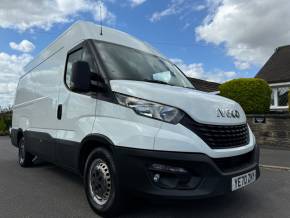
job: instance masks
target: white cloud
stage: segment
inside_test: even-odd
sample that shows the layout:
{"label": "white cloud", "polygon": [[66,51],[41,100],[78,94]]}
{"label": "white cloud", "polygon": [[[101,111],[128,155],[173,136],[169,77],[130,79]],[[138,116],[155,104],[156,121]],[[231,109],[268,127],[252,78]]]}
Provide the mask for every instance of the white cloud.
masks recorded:
{"label": "white cloud", "polygon": [[130,6],[132,7],[136,7],[146,2],[148,0],[129,0]]}
{"label": "white cloud", "polygon": [[12,105],[19,77],[24,73],[23,68],[26,64],[32,60],[32,56],[28,54],[23,54],[18,56],[16,55],[10,55],[6,53],[0,52],[0,67],[1,71],[0,84],[0,103],[1,107],[6,107],[4,106]]}
{"label": "white cloud", "polygon": [[171,2],[166,9],[163,10],[158,12],[153,13],[150,19],[151,22],[155,22],[161,20],[161,18],[172,15],[180,13],[183,9],[182,5],[184,2],[184,0],[171,0]]}
{"label": "white cloud", "polygon": [[201,11],[205,9],[206,9],[207,6],[205,5],[197,5],[194,9],[197,11]]}
{"label": "white cloud", "polygon": [[195,11],[201,11],[205,9],[206,9],[206,5],[200,5],[196,4],[196,1],[192,0],[171,0],[167,7],[164,10],[155,12],[151,15],[150,20],[152,22],[156,22],[161,20],[162,18],[174,15],[180,15],[180,19],[184,19],[187,16],[191,14]]}
{"label": "white cloud", "polygon": [[208,0],[211,5],[208,15],[200,26],[196,28],[197,40],[203,40],[208,43],[212,43],[216,45],[224,45],[228,55],[234,58],[236,67],[243,70],[248,69],[254,65],[259,66],[265,62],[273,52],[276,47],[287,44],[290,44],[290,0],[279,0],[279,2],[271,0],[258,0],[254,1],[234,0]]}
{"label": "white cloud", "polygon": [[170,60],[174,63],[189,77],[201,79],[214,82],[222,83],[226,81],[230,80],[237,77],[237,76],[236,72],[230,71],[226,71],[216,70],[213,72],[206,72],[202,63],[198,63],[186,64],[180,59],[172,59]]}
{"label": "white cloud", "polygon": [[14,42],[10,42],[9,45],[12,49],[26,53],[33,51],[35,49],[35,45],[31,42],[27,40],[23,40],[18,44]]}
{"label": "white cloud", "polygon": [[99,7],[101,4],[103,7],[103,19],[105,23],[110,24],[114,24],[116,18],[114,14],[108,10],[107,6],[101,1],[87,0],[48,0],[26,1],[17,0],[13,1],[7,0],[1,0],[0,17],[0,27],[3,28],[17,29],[15,30],[25,31],[29,29],[38,28],[49,30],[54,24],[59,23],[63,23],[72,21],[76,17],[82,12],[89,13],[94,17],[96,21],[99,21],[100,14]]}

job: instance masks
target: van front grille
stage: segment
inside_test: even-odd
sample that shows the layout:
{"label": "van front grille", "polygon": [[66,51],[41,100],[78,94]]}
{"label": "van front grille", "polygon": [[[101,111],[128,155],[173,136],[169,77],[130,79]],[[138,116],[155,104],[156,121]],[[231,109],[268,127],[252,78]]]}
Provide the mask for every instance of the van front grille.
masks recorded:
{"label": "van front grille", "polygon": [[237,147],[246,146],[249,142],[249,132],[247,124],[237,125],[214,125],[202,124],[197,122],[192,119],[186,114],[180,123],[192,131],[196,134],[213,149],[220,149]]}

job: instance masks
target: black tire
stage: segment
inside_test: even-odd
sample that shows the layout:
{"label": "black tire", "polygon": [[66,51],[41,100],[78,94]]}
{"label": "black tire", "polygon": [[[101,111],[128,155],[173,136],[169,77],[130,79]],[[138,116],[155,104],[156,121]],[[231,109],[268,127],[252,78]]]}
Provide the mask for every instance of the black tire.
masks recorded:
{"label": "black tire", "polygon": [[110,152],[103,148],[95,148],[88,157],[86,161],[84,172],[84,182],[86,195],[89,203],[91,207],[96,213],[105,217],[111,217],[118,214],[121,206],[121,192],[117,175],[116,168],[113,158]]}
{"label": "black tire", "polygon": [[28,167],[33,165],[33,161],[34,157],[33,155],[26,151],[25,145],[25,141],[23,136],[19,141],[18,144],[19,151],[18,152],[18,162],[21,167]]}

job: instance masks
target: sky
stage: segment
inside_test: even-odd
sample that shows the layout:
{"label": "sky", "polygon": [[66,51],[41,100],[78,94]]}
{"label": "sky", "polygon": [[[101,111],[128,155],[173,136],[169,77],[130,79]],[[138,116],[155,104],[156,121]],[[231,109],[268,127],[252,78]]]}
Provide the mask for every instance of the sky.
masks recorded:
{"label": "sky", "polygon": [[[87,20],[99,24],[102,16],[104,25],[115,28],[128,33],[151,44],[180,67],[188,76],[221,83],[235,78],[248,77],[254,77],[259,70],[271,55],[277,47],[290,44],[290,0],[275,1],[271,0],[142,0],[23,0],[0,0],[0,106],[5,107],[13,104],[15,91],[19,77],[23,74],[23,67],[51,42],[77,20]],[[103,10],[100,14],[100,5]]]}

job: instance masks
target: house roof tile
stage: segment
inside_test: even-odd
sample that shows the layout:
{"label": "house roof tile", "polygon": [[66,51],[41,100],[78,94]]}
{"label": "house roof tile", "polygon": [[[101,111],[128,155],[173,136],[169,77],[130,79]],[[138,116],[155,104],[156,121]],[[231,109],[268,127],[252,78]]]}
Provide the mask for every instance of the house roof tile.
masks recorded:
{"label": "house roof tile", "polygon": [[261,69],[256,76],[256,78],[260,78],[265,80],[269,83],[273,83],[290,82],[290,45],[286,46],[283,46],[276,49],[274,53],[265,64]]}

